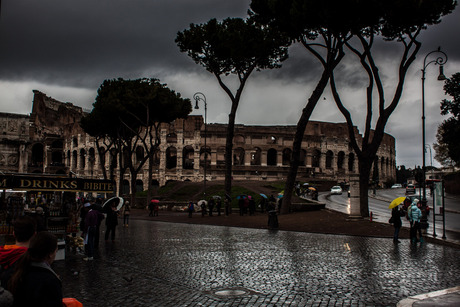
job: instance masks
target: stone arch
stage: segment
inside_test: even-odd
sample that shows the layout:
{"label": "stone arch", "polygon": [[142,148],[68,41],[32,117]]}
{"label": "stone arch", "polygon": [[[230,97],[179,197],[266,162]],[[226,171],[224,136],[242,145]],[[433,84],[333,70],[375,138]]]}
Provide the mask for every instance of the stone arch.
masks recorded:
{"label": "stone arch", "polygon": [[270,148],[267,152],[267,165],[272,166],[276,166],[277,164],[277,150],[273,148]]}
{"label": "stone arch", "polygon": [[355,157],[354,153],[349,153],[348,162],[348,171],[350,172],[354,172],[355,170]]}
{"label": "stone arch", "polygon": [[333,167],[333,163],[334,155],[332,151],[330,150],[329,149],[326,153],[326,169],[331,169]]}
{"label": "stone arch", "polygon": [[337,167],[339,170],[343,170],[344,169],[345,153],[342,151],[340,151],[337,156]]}
{"label": "stone arch", "polygon": [[321,157],[321,151],[318,149],[313,149],[312,154],[312,167],[320,167]]}
{"label": "stone arch", "polygon": [[166,149],[166,168],[168,169],[172,169],[176,168],[177,164],[177,152],[176,148],[171,146]]}
{"label": "stone arch", "polygon": [[182,164],[183,169],[193,169],[194,167],[194,150],[192,146],[190,145],[183,147],[182,160]]}
{"label": "stone arch", "polygon": [[86,151],[83,147],[81,150],[80,148],[80,169],[84,169],[86,166]]}
{"label": "stone arch", "polygon": [[292,150],[289,148],[285,148],[282,153],[282,165],[290,165],[290,163],[292,156]]}
{"label": "stone arch", "polygon": [[306,150],[302,149],[300,150],[299,161],[299,166],[305,166],[306,164],[306,160],[307,154]]}
{"label": "stone arch", "polygon": [[241,147],[239,147],[233,150],[233,165],[238,165],[243,166],[245,161],[245,150]]}
{"label": "stone arch", "polygon": [[73,147],[78,147],[78,137],[73,137],[72,141]]}
{"label": "stone arch", "polygon": [[261,165],[261,149],[259,147],[255,147],[251,153],[251,165]]}

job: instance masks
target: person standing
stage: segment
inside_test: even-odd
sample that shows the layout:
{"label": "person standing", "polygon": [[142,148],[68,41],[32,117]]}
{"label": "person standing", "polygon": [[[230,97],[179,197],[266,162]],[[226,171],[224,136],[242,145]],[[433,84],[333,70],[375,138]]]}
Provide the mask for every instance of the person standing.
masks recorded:
{"label": "person standing", "polygon": [[130,210],[130,206],[129,201],[126,201],[123,208],[123,225],[124,227],[128,227],[129,225]]}
{"label": "person standing", "polygon": [[149,216],[152,216],[153,218],[153,213],[155,205],[152,199],[151,202],[149,204]]}
{"label": "person standing", "polygon": [[211,198],[209,201],[208,205],[209,209],[209,216],[213,216],[213,211],[215,204],[215,202],[214,198]]}
{"label": "person standing", "polygon": [[41,232],[33,236],[28,249],[17,263],[16,271],[11,278],[9,284],[9,289],[14,298],[14,306],[25,306],[62,307],[62,302],[63,298],[61,281],[55,272],[52,270],[51,265],[54,260],[58,249],[57,238],[52,234],[48,232]]}
{"label": "person standing", "polygon": [[188,217],[191,218],[192,218],[192,215],[194,210],[194,206],[193,202],[189,202],[188,206],[187,210],[188,208]]}
{"label": "person standing", "polygon": [[84,261],[90,261],[94,259],[95,242],[96,238],[98,238],[97,234],[98,226],[104,217],[102,213],[94,209],[93,204],[90,209],[86,215],[85,221],[86,231],[85,230],[86,236],[85,235],[87,247],[86,253],[87,251],[87,257],[83,258]]}
{"label": "person standing", "polygon": [[118,224],[118,215],[117,208],[116,204],[112,204],[112,206],[108,209],[107,214],[106,221],[106,225],[105,240],[108,241],[109,235],[111,232],[111,239],[113,243],[115,240],[115,231],[116,227]]}
{"label": "person standing", "polygon": [[397,206],[392,209],[391,221],[392,220],[394,228],[394,236],[393,241],[395,244],[400,243],[399,239],[399,233],[402,226],[401,216],[403,216],[405,215],[404,211],[401,207]]}
{"label": "person standing", "polygon": [[[419,209],[417,205],[419,201],[418,199],[414,199],[411,205],[408,215],[410,223],[410,232],[411,242],[414,243],[419,242],[423,242],[422,233],[421,235],[420,221],[422,214],[421,210]],[[417,231],[419,235],[419,239],[417,239]]]}
{"label": "person standing", "polygon": [[16,264],[18,260],[27,250],[30,244],[30,240],[36,233],[36,222],[32,217],[28,216],[23,216],[16,219],[13,224],[13,234],[15,238],[15,245],[5,245],[0,248],[0,271],[1,285],[3,288],[7,288],[9,279],[10,279],[14,272]]}

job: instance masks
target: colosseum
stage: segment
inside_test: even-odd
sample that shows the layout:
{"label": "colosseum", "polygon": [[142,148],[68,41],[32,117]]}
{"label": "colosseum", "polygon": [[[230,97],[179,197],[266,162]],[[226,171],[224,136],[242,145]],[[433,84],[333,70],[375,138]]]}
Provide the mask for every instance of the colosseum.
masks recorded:
{"label": "colosseum", "polygon": [[[3,136],[0,143],[0,170],[4,173],[28,173],[73,175],[83,178],[98,179],[103,178],[100,160],[95,144],[95,139],[84,133],[79,124],[79,120],[85,114],[83,109],[68,102],[64,103],[56,100],[39,91],[34,90],[32,112],[28,115],[0,113],[0,131]],[[153,175],[151,179],[154,185],[161,186],[170,181],[203,181],[205,172],[207,180],[224,180],[225,167],[224,162],[225,141],[227,124],[204,124],[203,116],[190,116],[161,126],[161,142],[159,150],[155,156],[155,163]],[[266,181],[283,180],[287,175],[296,126],[268,126],[236,125],[233,150],[233,180],[262,180]],[[307,126],[302,145],[301,162],[297,178],[301,181],[317,180],[348,181],[350,174],[357,172],[358,161],[349,144],[346,123],[335,123],[312,121]],[[395,180],[395,139],[386,133],[376,159],[379,183]],[[141,191],[147,189],[148,181],[147,163],[136,179],[136,190]],[[130,177],[128,171],[123,179],[123,194],[128,193]],[[117,162],[109,157],[102,157],[106,168]],[[138,147],[135,160],[144,155],[143,147]],[[361,141],[360,133],[355,126],[355,133]],[[119,183],[118,173],[114,171],[116,183]],[[205,161],[205,147],[208,153]]]}

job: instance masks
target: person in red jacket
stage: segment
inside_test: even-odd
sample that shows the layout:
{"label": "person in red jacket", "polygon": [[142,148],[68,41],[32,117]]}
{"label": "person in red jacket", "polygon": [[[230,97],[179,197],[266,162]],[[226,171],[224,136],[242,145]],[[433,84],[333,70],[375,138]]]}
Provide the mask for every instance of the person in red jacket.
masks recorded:
{"label": "person in red jacket", "polygon": [[16,241],[14,245],[5,245],[0,247],[0,279],[2,288],[7,288],[8,281],[14,272],[15,266],[18,260],[28,249],[31,238],[35,235],[36,231],[36,224],[35,219],[29,216],[24,216],[17,218],[14,222],[13,227],[13,234]]}

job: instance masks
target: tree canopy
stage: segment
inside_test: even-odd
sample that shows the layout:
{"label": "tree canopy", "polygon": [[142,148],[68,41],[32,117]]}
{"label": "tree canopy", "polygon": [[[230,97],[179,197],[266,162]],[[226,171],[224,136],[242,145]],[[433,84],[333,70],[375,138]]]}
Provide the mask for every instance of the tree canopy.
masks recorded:
{"label": "tree canopy", "polygon": [[[242,93],[249,76],[256,70],[279,68],[288,55],[289,39],[268,27],[263,27],[250,19],[228,18],[220,22],[213,18],[205,24],[196,25],[191,23],[190,28],[178,33],[175,40],[181,51],[187,53],[193,60],[215,76],[220,86],[227,94],[231,101],[225,149],[225,164],[226,168],[225,179],[225,190],[227,194],[231,195],[232,154],[235,120]],[[232,91],[223,77],[230,75],[237,76],[237,91]]]}
{"label": "tree canopy", "polygon": [[[131,170],[132,180],[136,180],[137,173],[148,159],[152,158],[154,147],[159,144],[158,128],[160,123],[167,123],[179,118],[184,118],[191,112],[192,108],[190,100],[181,98],[179,94],[168,88],[165,84],[161,84],[157,79],[144,78],[133,80],[126,80],[119,78],[104,81],[99,88],[92,112],[81,119],[81,127],[90,135],[96,137],[96,141],[100,139],[109,139],[118,153],[119,161],[120,179],[127,168]],[[132,162],[132,156],[138,146],[143,146],[147,153],[142,161],[135,167]]]}
{"label": "tree canopy", "polygon": [[452,96],[452,100],[444,99],[441,103],[441,115],[451,115],[451,117],[443,121],[438,128],[437,137],[437,144],[434,144],[434,148],[436,152],[435,159],[444,165],[460,165],[460,144],[458,141],[458,137],[460,134],[460,73],[456,73],[444,83],[444,90],[446,94]]}

